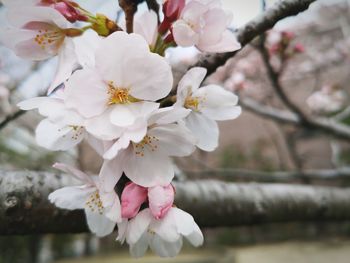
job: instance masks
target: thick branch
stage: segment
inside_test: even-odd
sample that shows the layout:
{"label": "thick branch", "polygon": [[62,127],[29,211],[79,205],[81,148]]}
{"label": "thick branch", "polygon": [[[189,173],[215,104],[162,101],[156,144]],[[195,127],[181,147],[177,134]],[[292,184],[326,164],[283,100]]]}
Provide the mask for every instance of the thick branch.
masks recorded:
{"label": "thick branch", "polygon": [[[331,221],[350,220],[350,189],[342,189],[327,187],[318,187],[276,184],[237,184],[214,181],[187,181],[174,183],[177,189],[176,202],[177,206],[193,214],[200,226],[209,227],[247,225],[265,223],[299,221]],[[56,208],[48,202],[47,197],[50,192],[69,183],[69,177],[56,174],[22,171],[24,172],[1,172],[0,211],[0,235],[44,233],[75,233],[88,231],[86,225],[82,211],[65,211]]]}
{"label": "thick branch", "polygon": [[203,179],[207,178],[214,179],[212,178],[221,179],[227,181],[237,181],[272,182],[287,183],[299,181],[303,181],[306,179],[310,180],[334,182],[338,181],[343,182],[345,181],[350,182],[350,167],[342,167],[344,168],[330,169],[311,170],[297,171],[282,171],[268,172],[251,170],[241,169],[221,168],[223,169],[209,169],[202,171],[185,171],[187,178],[191,179]]}
{"label": "thick branch", "polygon": [[[290,16],[296,15],[301,12],[307,9],[311,3],[315,2],[317,0],[285,0],[283,1],[279,1],[265,12],[254,19],[241,28],[237,32],[237,37],[239,42],[241,43],[242,47],[246,45],[256,37],[273,27],[280,20]],[[224,65],[228,59],[232,58],[237,52],[230,52],[226,53],[211,55],[206,54],[201,57],[197,63],[192,66],[196,66],[205,67],[208,71],[208,75],[212,74],[220,66]]]}
{"label": "thick branch", "polygon": [[253,100],[248,98],[241,98],[240,101],[241,105],[247,109],[263,117],[276,121],[280,123],[291,124],[299,127],[324,133],[333,136],[337,138],[346,140],[350,141],[350,128],[346,125],[337,122],[332,119],[326,118],[310,118],[306,120],[301,120],[300,117],[293,113],[285,111],[268,106],[264,105]]}

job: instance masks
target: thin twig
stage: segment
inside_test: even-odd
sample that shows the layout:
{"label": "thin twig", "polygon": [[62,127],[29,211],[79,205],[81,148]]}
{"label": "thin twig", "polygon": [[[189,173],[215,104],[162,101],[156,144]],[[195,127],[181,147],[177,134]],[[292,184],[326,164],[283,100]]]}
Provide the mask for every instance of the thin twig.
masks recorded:
{"label": "thin twig", "polygon": [[5,118],[0,124],[0,130],[4,129],[11,121],[15,120],[26,113],[26,111],[21,110],[17,110],[17,111],[10,115]]}
{"label": "thin twig", "polygon": [[119,4],[120,6],[123,10],[125,14],[126,26],[127,31],[128,33],[132,33],[133,31],[134,20],[134,16],[137,11],[137,9],[138,1],[132,0],[119,0]]}

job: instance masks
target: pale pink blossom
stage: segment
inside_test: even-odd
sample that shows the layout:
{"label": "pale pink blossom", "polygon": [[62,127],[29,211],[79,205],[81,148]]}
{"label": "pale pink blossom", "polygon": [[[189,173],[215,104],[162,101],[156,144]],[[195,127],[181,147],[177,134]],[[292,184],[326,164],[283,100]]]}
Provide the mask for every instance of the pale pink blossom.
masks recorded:
{"label": "pale pink blossom", "polygon": [[201,149],[207,151],[213,151],[218,146],[219,130],[216,121],[229,120],[237,118],[241,113],[241,107],[237,106],[238,100],[237,96],[221,87],[216,85],[208,85],[200,88],[201,83],[204,79],[206,75],[206,69],[204,68],[196,67],[189,70],[179,83],[177,94],[177,100],[174,106],[177,107],[184,107],[191,110],[191,112],[184,120],[185,124],[197,139],[197,146]]}
{"label": "pale pink blossom", "polygon": [[221,2],[218,0],[205,1],[191,0],[186,5],[182,11],[179,19],[173,24],[172,29],[173,36],[176,44],[183,47],[196,46],[199,50],[207,52],[229,52],[237,50],[241,48],[240,44],[237,40],[233,32],[228,29],[232,19],[232,15],[227,13],[222,9]]}
{"label": "pale pink blossom", "polygon": [[36,142],[41,146],[47,149],[55,151],[62,150],[68,150],[75,146],[85,138],[87,138],[87,133],[84,127],[85,125],[85,119],[74,110],[67,108],[65,102],[63,93],[59,93],[59,95],[55,94],[49,97],[39,97],[33,98],[23,101],[18,104],[18,107],[23,110],[29,110],[38,109],[39,113],[46,118],[40,122],[36,129]]}
{"label": "pale pink blossom", "polygon": [[136,34],[128,34],[124,32],[116,32],[102,40],[95,52],[95,63],[94,67],[76,71],[69,79],[66,84],[66,100],[67,106],[75,110],[89,120],[86,123],[86,129],[93,135],[102,140],[110,140],[118,138],[125,129],[137,130],[143,132],[139,137],[143,138],[146,132],[147,122],[143,120],[145,114],[149,113],[155,110],[159,107],[158,103],[153,102],[164,97],[170,92],[172,85],[172,77],[171,70],[165,59],[156,54],[150,52],[147,42],[140,36]]}
{"label": "pale pink blossom", "polygon": [[117,240],[122,242],[126,241],[129,245],[129,251],[133,257],[143,257],[149,246],[153,252],[162,257],[173,257],[177,255],[182,247],[184,237],[194,246],[197,247],[203,244],[203,235],[201,231],[191,215],[178,208],[171,207],[164,217],[161,219],[156,219],[149,208],[147,208],[138,213],[136,217],[128,221],[124,221],[118,225],[119,234]]}
{"label": "pale pink blossom", "polygon": [[344,90],[338,88],[330,85],[324,85],[321,90],[317,91],[310,95],[306,101],[307,104],[312,111],[318,114],[329,114],[337,112],[345,107],[347,101],[347,97]]}
{"label": "pale pink blossom", "polygon": [[114,187],[123,172],[130,180],[139,185],[145,187],[150,187],[158,185],[168,185],[174,176],[174,167],[170,158],[172,156],[189,156],[194,150],[196,141],[189,130],[182,125],[175,123],[186,116],[189,112],[180,109],[168,108],[161,108],[149,117],[145,136],[141,138],[139,142],[132,141],[129,137],[135,135],[129,131],[114,142],[112,142],[110,147],[103,157],[110,161],[105,161],[102,169],[107,171],[100,174],[101,181],[105,183],[106,187]]}
{"label": "pale pink blossom", "polygon": [[84,185],[78,186],[70,186],[59,189],[49,195],[49,200],[57,206],[57,207],[70,210],[80,209],[84,209],[88,226],[91,231],[98,236],[102,237],[112,233],[117,223],[121,223],[121,211],[120,202],[117,194],[113,191],[106,191],[99,182],[97,176],[90,176],[72,167],[62,164],[55,164],[54,167],[63,171],[71,175]]}

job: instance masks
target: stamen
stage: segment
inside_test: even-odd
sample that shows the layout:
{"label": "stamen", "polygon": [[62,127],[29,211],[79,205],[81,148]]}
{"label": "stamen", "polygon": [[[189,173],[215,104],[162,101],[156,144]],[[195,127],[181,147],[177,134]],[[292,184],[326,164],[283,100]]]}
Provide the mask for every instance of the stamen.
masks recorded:
{"label": "stamen", "polygon": [[98,212],[101,216],[103,213],[104,208],[98,191],[95,191],[95,192],[91,194],[86,202],[86,208],[88,208],[93,212]]}
{"label": "stamen", "polygon": [[119,104],[128,104],[130,103],[140,101],[130,95],[129,94],[129,88],[120,88],[115,86],[112,80],[108,84],[108,90],[107,92],[110,97],[109,98],[108,105]]}
{"label": "stamen", "polygon": [[35,42],[43,49],[44,49],[49,45],[56,42],[57,43],[61,42],[64,38],[64,36],[61,30],[57,29],[48,31],[50,30],[44,29],[46,30],[39,30],[37,35],[35,36],[34,41]]}
{"label": "stamen", "polygon": [[158,149],[158,145],[155,143],[159,142],[159,139],[154,136],[152,136],[146,135],[140,143],[134,144],[135,154],[142,157],[144,156],[144,153],[145,149],[149,149],[150,151],[154,152]]}

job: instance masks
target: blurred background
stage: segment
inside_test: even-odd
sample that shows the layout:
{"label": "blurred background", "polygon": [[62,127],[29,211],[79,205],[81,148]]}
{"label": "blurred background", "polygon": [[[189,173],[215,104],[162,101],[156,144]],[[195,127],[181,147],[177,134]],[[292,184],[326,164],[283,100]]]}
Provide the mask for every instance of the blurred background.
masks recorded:
{"label": "blurred background", "polygon": [[[280,21],[266,36],[265,41],[255,40],[208,79],[206,83],[217,83],[239,95],[244,113],[236,120],[219,124],[221,131],[219,148],[212,153],[196,152],[190,157],[174,160],[178,168],[178,180],[209,178],[238,182],[265,181],[279,182],[282,175],[290,175],[289,183],[324,185],[349,186],[349,180],[335,176],[334,180],[321,180],[316,177],[292,176],[296,174],[306,174],[310,171],[322,171],[331,173],[340,169],[347,170],[350,166],[350,143],[322,135],[317,129],[312,130],[297,126],[284,125],[263,114],[259,105],[265,105],[279,113],[287,109],[278,99],[261,54],[262,47],[270,54],[269,63],[278,70],[280,81],[287,96],[311,118],[328,117],[350,125],[350,108],[349,104],[350,78],[350,0],[320,0],[300,15]],[[215,229],[203,229],[206,241],[202,248],[194,249],[186,245],[180,255],[174,259],[162,260],[150,254],[139,260],[131,260],[126,247],[115,242],[116,234],[104,239],[98,239],[89,234],[69,235],[13,236],[0,237],[0,263],[87,262],[95,263],[120,262],[164,262],[203,263],[207,262],[232,263],[325,262],[350,263],[350,222],[339,223],[295,223]],[[73,164],[88,172],[97,173],[101,164],[92,149],[84,143],[69,152],[50,152],[36,145],[34,135],[35,127],[42,118],[35,112],[21,113],[15,106],[20,100],[44,94],[53,76],[57,61],[53,59],[45,62],[33,63],[19,59],[8,49],[0,45],[0,169],[11,170],[25,169],[32,170],[52,170],[51,165],[58,161]],[[238,28],[262,12],[262,0],[223,0],[225,7],[235,13],[232,28]],[[197,50],[176,48],[168,52],[167,56],[175,68],[175,78],[183,73],[180,68],[195,62],[198,55]],[[81,0],[80,4],[90,10],[95,10],[116,19],[118,15],[117,1]],[[0,6],[0,24],[4,24],[4,8]],[[266,1],[267,7],[277,1]]]}

